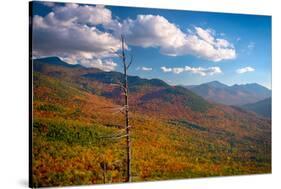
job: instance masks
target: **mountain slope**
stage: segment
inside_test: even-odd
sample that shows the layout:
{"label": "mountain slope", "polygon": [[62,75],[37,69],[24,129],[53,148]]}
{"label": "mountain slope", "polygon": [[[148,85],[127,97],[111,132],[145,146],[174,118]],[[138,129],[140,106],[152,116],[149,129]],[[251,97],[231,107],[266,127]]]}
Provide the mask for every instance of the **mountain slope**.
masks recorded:
{"label": "mountain slope", "polygon": [[240,105],[257,102],[258,101],[267,98],[271,96],[271,91],[268,89],[262,86],[255,83],[251,84],[239,85],[228,86],[217,81],[213,81],[213,82],[206,83],[199,85],[188,87],[189,89],[197,94],[210,101],[212,101],[218,103],[229,105]]}
{"label": "mountain slope", "polygon": [[[143,80],[139,78],[131,79],[136,82],[137,89],[129,93],[130,119],[132,138],[132,169],[133,181],[155,180],[189,178],[225,175],[233,175],[267,173],[271,172],[271,121],[239,108],[209,103],[201,97],[182,87],[173,87],[161,82],[161,80]],[[125,152],[123,138],[113,137],[124,134],[124,122],[123,115],[119,112],[123,97],[119,89],[108,81],[107,75],[112,73],[89,68],[81,68],[41,63],[43,68],[33,71],[33,120],[33,161],[32,168],[34,173],[33,178],[35,187],[65,185],[124,182]],[[84,77],[88,74],[96,74],[102,72],[105,78],[101,77]]]}
{"label": "mountain slope", "polygon": [[[128,83],[130,87],[130,91],[134,91],[137,90],[142,87],[169,87],[169,85],[163,81],[158,79],[144,79],[137,76],[130,76],[129,74],[128,79]],[[107,84],[117,84],[123,81],[123,74],[118,72],[110,71],[112,72],[105,72],[91,73],[83,75],[82,77],[84,77],[88,79],[98,81]]]}
{"label": "mountain slope", "polygon": [[271,118],[271,98],[267,98],[267,99],[262,100],[255,103],[250,104],[246,104],[242,106],[241,107],[247,110],[255,112],[260,115],[270,118]]}
{"label": "mountain slope", "polygon": [[[35,64],[40,65],[40,69],[34,65],[34,70],[41,72],[50,76],[66,80],[72,83],[74,83],[82,89],[111,99],[120,104],[123,99],[122,96],[122,92],[120,88],[117,84],[123,81],[123,74],[115,71],[107,72],[92,68],[86,68],[79,66],[72,66],[56,58],[48,58],[44,59],[34,60]],[[189,90],[182,87],[173,87],[161,80],[157,79],[144,79],[137,76],[128,76],[129,90],[132,102],[134,102],[132,106],[137,109],[139,104],[143,104],[153,103],[153,100],[160,100],[168,104],[166,105],[176,107],[176,103],[179,105],[184,104],[183,109],[191,109],[194,111],[206,111],[210,105],[207,101]],[[154,99],[157,94],[158,99]],[[54,62],[49,62],[50,60],[54,60]]]}
{"label": "mountain slope", "polygon": [[174,86],[176,87],[168,87],[163,89],[157,90],[147,93],[141,97],[139,101],[139,105],[144,106],[147,104],[151,104],[155,100],[159,101],[158,107],[159,106],[161,106],[161,102],[163,104],[168,104],[168,106],[180,108],[179,107],[185,108],[185,107],[189,108],[193,111],[198,112],[206,112],[211,106],[211,104],[210,104],[201,97],[188,90],[184,88],[179,86]]}

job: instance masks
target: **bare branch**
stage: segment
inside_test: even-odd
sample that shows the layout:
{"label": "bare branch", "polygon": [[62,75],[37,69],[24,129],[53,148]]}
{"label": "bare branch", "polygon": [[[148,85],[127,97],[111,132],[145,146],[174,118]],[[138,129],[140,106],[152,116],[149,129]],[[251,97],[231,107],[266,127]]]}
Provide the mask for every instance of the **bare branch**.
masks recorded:
{"label": "bare branch", "polygon": [[115,54],[116,52],[116,50],[112,48],[110,48],[111,52]]}
{"label": "bare branch", "polygon": [[122,107],[120,106],[114,106],[116,107],[110,106],[112,107],[109,106],[107,107],[99,107],[102,109],[114,109]]}
{"label": "bare branch", "polygon": [[122,82],[118,81],[117,80],[117,84],[122,88],[125,88],[124,84]]}
{"label": "bare branch", "polygon": [[119,87],[120,86],[119,83],[112,83],[109,85]]}
{"label": "bare branch", "polygon": [[120,113],[125,114],[125,107],[121,107],[121,108],[114,110],[116,111],[112,113],[115,114]]}
{"label": "bare branch", "polygon": [[123,55],[119,53],[115,53],[120,57],[118,58],[123,59]]}
{"label": "bare branch", "polygon": [[124,94],[126,92],[126,88],[124,87],[123,82],[122,84],[119,80],[117,83],[112,83],[109,85],[119,87],[123,90]]}
{"label": "bare branch", "polygon": [[133,55],[130,55],[130,62],[129,63],[126,67],[127,71],[128,70],[132,63],[133,59]]}
{"label": "bare branch", "polygon": [[123,135],[115,138],[116,139],[127,137],[129,135],[125,134],[127,135]]}
{"label": "bare branch", "polygon": [[119,83],[120,88],[123,90],[123,93],[126,93],[127,90],[125,86],[121,83]]}
{"label": "bare branch", "polygon": [[111,53],[116,55],[121,59],[123,59],[123,55],[122,54],[117,52],[115,49],[111,48],[110,47],[111,52],[110,50]]}
{"label": "bare branch", "polygon": [[109,135],[97,136],[93,138],[101,139],[105,138],[109,139],[113,139],[120,138],[126,136],[123,134],[127,134],[123,132],[127,131],[125,130],[127,129],[123,129],[119,130],[116,134]]}
{"label": "bare branch", "polygon": [[125,36],[121,35],[122,49],[122,57],[121,58],[124,65],[126,68],[126,62],[125,49],[124,45],[125,41],[124,37]]}

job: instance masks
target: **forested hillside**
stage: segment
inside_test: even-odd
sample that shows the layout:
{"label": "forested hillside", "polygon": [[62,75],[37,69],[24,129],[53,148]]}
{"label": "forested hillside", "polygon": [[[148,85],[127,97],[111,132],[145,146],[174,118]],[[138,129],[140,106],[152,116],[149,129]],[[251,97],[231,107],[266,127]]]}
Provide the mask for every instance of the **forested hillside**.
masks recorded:
{"label": "forested hillside", "polygon": [[[205,100],[188,89],[178,86],[171,86],[161,80],[155,79],[149,80],[129,75],[129,82],[130,121],[132,136],[132,169],[133,181],[155,180],[189,178],[212,176],[254,174],[271,172],[271,120],[236,107],[213,104]],[[39,59],[33,61],[33,144],[33,171],[34,187],[49,186],[123,182],[125,171],[125,155],[124,122],[123,116],[120,112],[122,101],[122,92],[115,84],[122,79],[122,74],[117,72],[104,72],[98,69],[70,65],[57,58]]]}

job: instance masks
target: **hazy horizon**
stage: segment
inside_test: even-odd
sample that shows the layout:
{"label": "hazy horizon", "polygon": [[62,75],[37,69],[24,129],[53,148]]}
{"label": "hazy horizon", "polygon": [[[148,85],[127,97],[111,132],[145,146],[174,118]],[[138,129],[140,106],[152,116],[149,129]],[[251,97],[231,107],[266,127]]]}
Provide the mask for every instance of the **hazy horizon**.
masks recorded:
{"label": "hazy horizon", "polygon": [[[194,84],[187,85],[185,84],[179,84],[175,85],[171,84],[170,83],[166,81],[161,79],[162,78],[151,77],[153,78],[142,77],[138,75],[133,75],[129,74],[129,76],[138,76],[143,79],[159,79],[163,81],[172,86],[186,86],[199,85],[208,83],[213,82],[218,82],[228,86],[239,85],[256,84],[257,84],[266,88],[270,90],[272,89],[270,88],[269,88],[259,83],[254,82],[252,83],[237,83],[229,84],[222,82],[224,81],[214,80],[202,83]],[[38,58],[34,57],[33,60],[37,59],[46,58],[59,58],[62,62],[63,60],[59,57],[51,56],[49,57],[42,57]],[[85,66],[79,64],[75,64],[75,65],[79,65],[85,67]],[[64,62],[69,64],[69,63],[64,61]],[[116,71],[120,73],[122,72]],[[72,63],[71,65],[73,65]]]}

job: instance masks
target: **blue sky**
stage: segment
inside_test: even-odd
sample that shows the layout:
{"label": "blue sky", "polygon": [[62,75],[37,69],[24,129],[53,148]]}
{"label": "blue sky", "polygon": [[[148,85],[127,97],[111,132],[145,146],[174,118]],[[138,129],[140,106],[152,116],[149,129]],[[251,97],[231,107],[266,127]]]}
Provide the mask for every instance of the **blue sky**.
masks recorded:
{"label": "blue sky", "polygon": [[128,47],[128,54],[134,55],[134,61],[130,69],[129,74],[147,78],[158,78],[174,85],[193,85],[216,80],[229,85],[251,83],[258,83],[271,89],[271,17],[267,16],[215,13],[157,9],[86,5],[71,4],[35,3],[33,9],[33,57],[58,56],[70,63],[78,63],[88,67],[97,67],[106,71],[121,71],[120,61],[114,54],[120,50],[120,34],[124,34]]}

